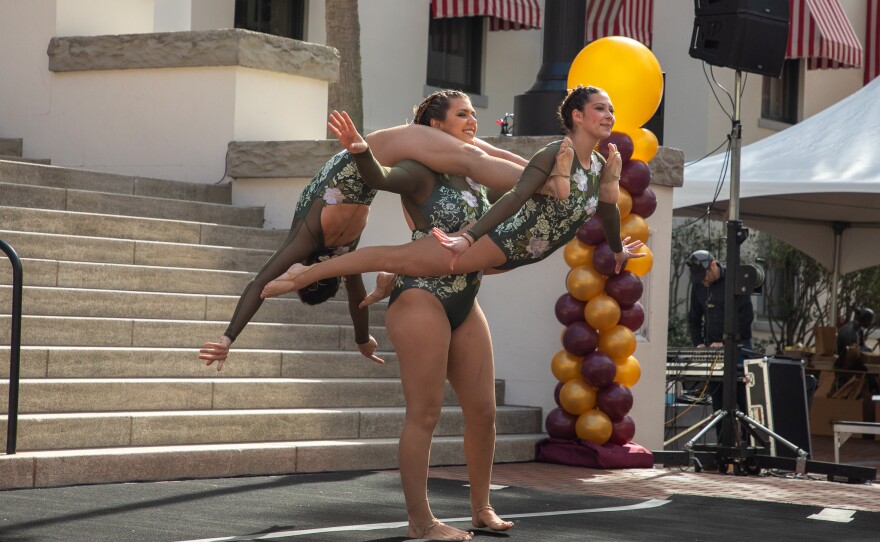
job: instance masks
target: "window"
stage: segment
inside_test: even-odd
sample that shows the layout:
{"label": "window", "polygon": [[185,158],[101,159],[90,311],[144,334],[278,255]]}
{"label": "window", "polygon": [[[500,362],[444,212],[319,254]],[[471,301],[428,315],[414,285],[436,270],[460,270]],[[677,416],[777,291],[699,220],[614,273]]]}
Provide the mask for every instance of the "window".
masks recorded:
{"label": "window", "polygon": [[293,39],[302,40],[304,35],[305,0],[235,0],[235,27]]}
{"label": "window", "polygon": [[762,91],[762,118],[788,124],[796,124],[798,120],[800,77],[800,61],[796,59],[788,59],[784,64],[781,78],[764,77]]}
{"label": "window", "polygon": [[434,87],[458,89],[473,94],[480,94],[483,24],[483,17],[463,17],[461,18],[432,18],[430,22],[428,55],[427,84]]}

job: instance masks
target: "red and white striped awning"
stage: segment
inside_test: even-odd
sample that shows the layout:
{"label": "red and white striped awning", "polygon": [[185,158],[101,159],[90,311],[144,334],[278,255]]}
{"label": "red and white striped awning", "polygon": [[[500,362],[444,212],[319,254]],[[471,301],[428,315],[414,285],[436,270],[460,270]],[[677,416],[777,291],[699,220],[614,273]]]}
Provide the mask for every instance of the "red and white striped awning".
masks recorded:
{"label": "red and white striped awning", "polygon": [[541,9],[538,0],[431,0],[432,18],[444,18],[482,16],[490,17],[490,30],[505,30],[536,29],[541,27]]}
{"label": "red and white striped awning", "polygon": [[587,5],[585,36],[585,43],[589,43],[598,39],[609,36],[625,36],[636,40],[650,47],[652,39],[653,0],[591,0]]}
{"label": "red and white striped awning", "polygon": [[786,58],[800,58],[807,59],[809,69],[842,68],[861,67],[863,51],[860,42],[838,0],[790,0],[790,27],[788,47],[786,53]]}
{"label": "red and white striped awning", "polygon": [[880,74],[880,0],[868,0],[867,8],[866,27],[865,50],[864,84],[868,84],[872,80]]}

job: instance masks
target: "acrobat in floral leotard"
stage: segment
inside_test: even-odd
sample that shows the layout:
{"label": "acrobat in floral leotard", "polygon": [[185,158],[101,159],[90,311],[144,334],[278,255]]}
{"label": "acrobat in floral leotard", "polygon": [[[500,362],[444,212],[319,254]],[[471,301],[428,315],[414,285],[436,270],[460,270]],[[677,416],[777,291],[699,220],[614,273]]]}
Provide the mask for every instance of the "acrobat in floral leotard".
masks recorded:
{"label": "acrobat in floral leotard", "polygon": [[[573,238],[581,225],[592,217],[598,207],[598,188],[600,174],[604,165],[604,158],[593,150],[590,169],[583,168],[576,156],[572,165],[570,180],[571,190],[569,197],[563,200],[535,193],[536,189],[545,183],[553,166],[560,142],[554,142],[541,149],[533,158],[516,187],[497,202],[470,230],[475,237],[487,234],[506,256],[508,260],[496,269],[506,270],[541,261]],[[523,199],[516,199],[519,191],[530,195],[514,214],[509,214]]]}
{"label": "acrobat in floral leotard", "polygon": [[234,341],[262,304],[260,293],[265,285],[279,276],[295,263],[301,262],[317,251],[325,252],[333,256],[342,255],[355,249],[361,237],[342,246],[326,247],[321,221],[321,210],[329,205],[351,204],[370,205],[378,191],[365,185],[360,177],[353,156],[345,150],[331,157],[303,190],[297,203],[290,231],[284,243],[262,267],[252,281],[248,283],[241,297],[228,327],[224,334]]}
{"label": "acrobat in floral leotard", "polygon": [[[414,221],[427,224],[427,228],[414,230],[412,236],[413,241],[428,236],[431,227],[437,227],[446,232],[456,232],[478,219],[489,206],[486,189],[466,177],[462,183],[462,178],[436,174],[436,182],[434,190],[430,197],[419,206],[421,221],[414,217]],[[438,299],[443,307],[453,331],[467,318],[471,310],[479,288],[482,272],[473,272],[468,274],[446,275],[431,277],[415,277],[398,275],[389,301],[391,305],[403,291],[414,288],[428,291]]]}

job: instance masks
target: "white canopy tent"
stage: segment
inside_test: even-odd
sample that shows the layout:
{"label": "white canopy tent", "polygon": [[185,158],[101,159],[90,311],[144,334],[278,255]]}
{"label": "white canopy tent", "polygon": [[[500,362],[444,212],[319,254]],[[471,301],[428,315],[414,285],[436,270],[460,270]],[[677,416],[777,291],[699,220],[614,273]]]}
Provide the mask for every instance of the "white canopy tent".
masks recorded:
{"label": "white canopy tent", "polygon": [[[746,227],[756,229],[782,240],[809,255],[834,273],[835,284],[839,275],[880,264],[880,77],[840,102],[787,129],[741,149],[740,194],[740,217]],[[683,187],[675,190],[673,205],[676,216],[699,216],[704,215],[715,194],[725,159],[722,153],[685,168]],[[730,192],[729,170],[709,215],[714,218],[726,219]]]}

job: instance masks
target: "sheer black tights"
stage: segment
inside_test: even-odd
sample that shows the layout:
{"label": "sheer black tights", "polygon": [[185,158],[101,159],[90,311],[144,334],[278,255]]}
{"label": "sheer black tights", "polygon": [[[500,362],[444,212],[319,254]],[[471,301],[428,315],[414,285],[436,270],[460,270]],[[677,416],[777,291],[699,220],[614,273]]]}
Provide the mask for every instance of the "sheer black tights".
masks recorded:
{"label": "sheer black tights", "polygon": [[324,239],[321,223],[321,212],[324,206],[323,198],[315,198],[305,213],[294,216],[289,234],[283,244],[261,268],[245,288],[240,298],[229,325],[224,334],[234,341],[245,326],[253,317],[262,304],[263,300],[260,295],[265,285],[287,271],[293,264],[304,261],[309,255],[323,247]]}

